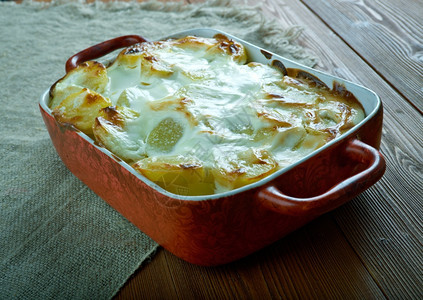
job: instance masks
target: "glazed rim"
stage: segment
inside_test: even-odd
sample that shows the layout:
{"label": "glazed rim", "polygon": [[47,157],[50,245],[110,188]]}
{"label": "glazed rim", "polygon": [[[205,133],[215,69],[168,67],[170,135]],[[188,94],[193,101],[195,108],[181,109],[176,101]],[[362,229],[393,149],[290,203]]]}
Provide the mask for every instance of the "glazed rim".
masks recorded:
{"label": "glazed rim", "polygon": [[[354,133],[372,118],[378,111],[382,105],[379,96],[371,90],[365,87],[318,70],[313,69],[254,45],[225,32],[219,30],[208,28],[199,28],[173,34],[160,39],[175,38],[192,35],[210,38],[217,34],[222,34],[243,44],[247,50],[249,60],[265,64],[268,64],[275,60],[279,60],[288,68],[295,68],[304,70],[314,75],[330,87],[335,82],[342,84],[349,92],[353,93],[356,98],[362,105],[366,116],[362,121],[339,137],[336,138],[292,164],[279,170],[272,174],[256,182],[239,188],[224,192],[210,195],[192,196],[188,196],[171,193],[148,179],[134,169],[128,164],[122,160],[115,159],[113,153],[105,148],[98,145],[88,136],[81,131],[76,131],[77,134],[106,155],[108,156],[150,187],[170,198],[181,200],[189,200],[194,201],[214,199],[231,196],[252,189],[262,186],[307,160],[335,144],[354,135]],[[43,110],[53,118],[52,111],[48,106],[49,98],[49,87],[42,95],[40,99],[40,105]],[[265,56],[262,51],[266,52],[266,58]]]}

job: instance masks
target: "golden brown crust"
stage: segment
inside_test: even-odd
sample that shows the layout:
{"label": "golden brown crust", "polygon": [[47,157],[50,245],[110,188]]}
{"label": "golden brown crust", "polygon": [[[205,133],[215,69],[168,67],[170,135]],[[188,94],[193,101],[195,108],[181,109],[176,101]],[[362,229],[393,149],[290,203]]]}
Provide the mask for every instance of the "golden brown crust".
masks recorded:
{"label": "golden brown crust", "polygon": [[52,113],[53,115],[59,122],[72,124],[77,128],[89,135],[92,135],[92,127],[100,109],[111,105],[110,100],[103,97],[103,96],[85,88],[77,92],[71,94],[61,101],[59,105],[55,107]]}
{"label": "golden brown crust", "polygon": [[222,35],[217,35],[213,38],[189,37],[137,44],[121,51],[115,61],[106,68],[100,63],[88,62],[71,71],[51,88],[51,107],[55,117],[59,122],[73,126],[94,137],[98,144],[108,149],[143,175],[170,192],[188,195],[210,194],[241,187],[255,182],[294,162],[342,134],[359,122],[365,114],[358,100],[341,85],[335,83],[331,90],[316,76],[299,69],[288,69],[276,58],[268,65],[247,61],[247,53],[242,45]]}

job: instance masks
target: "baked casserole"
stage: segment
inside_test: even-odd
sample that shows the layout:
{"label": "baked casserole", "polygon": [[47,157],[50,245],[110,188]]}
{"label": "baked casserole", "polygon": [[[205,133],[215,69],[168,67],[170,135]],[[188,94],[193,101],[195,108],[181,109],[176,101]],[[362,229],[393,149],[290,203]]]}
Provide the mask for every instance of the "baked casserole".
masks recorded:
{"label": "baked casserole", "polygon": [[56,120],[60,123],[74,126],[129,164],[137,171],[169,192],[182,195],[209,195],[235,189],[257,181],[299,160],[330,141],[338,137],[363,120],[365,116],[362,106],[351,93],[338,85],[331,89],[316,77],[297,69],[286,69],[281,62],[275,61],[268,65],[250,61],[243,45],[220,34],[210,38],[190,36],[160,41],[140,43],[125,49],[111,62],[106,64],[95,61],[82,63],[53,85],[50,91],[50,107]]}

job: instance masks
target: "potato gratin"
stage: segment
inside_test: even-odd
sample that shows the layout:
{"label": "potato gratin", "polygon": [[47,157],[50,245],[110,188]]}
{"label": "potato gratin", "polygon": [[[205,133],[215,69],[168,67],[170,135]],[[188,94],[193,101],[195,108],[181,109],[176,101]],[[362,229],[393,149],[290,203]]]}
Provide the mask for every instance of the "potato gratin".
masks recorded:
{"label": "potato gratin", "polygon": [[124,49],[108,67],[98,62],[90,61],[82,64],[68,73],[50,89],[50,107],[58,123],[70,124],[88,135],[156,184],[173,193],[185,195],[203,195],[217,193],[237,188],[257,181],[297,161],[354,126],[365,117],[362,107],[352,94],[341,88],[330,89],[316,78],[305,72],[293,69],[286,70],[280,62],[274,60],[272,66],[248,61],[247,53],[242,45],[221,35],[211,38],[188,37],[138,44]]}

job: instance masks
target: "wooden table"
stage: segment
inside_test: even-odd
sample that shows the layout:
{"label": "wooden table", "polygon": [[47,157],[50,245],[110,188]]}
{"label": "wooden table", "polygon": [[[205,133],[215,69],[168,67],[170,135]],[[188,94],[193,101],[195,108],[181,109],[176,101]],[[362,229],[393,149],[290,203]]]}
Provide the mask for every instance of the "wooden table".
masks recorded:
{"label": "wooden table", "polygon": [[374,186],[342,207],[317,219],[306,226],[263,250],[237,262],[218,267],[200,267],[185,262],[162,249],[131,278],[117,295],[115,299],[138,298],[172,299],[176,298],[195,299],[296,298],[307,299],[348,298],[371,299],[375,298],[406,299],[423,299],[423,221],[423,116],[423,0],[328,0],[324,1],[302,0],[268,0],[263,2],[263,12],[269,18],[275,18],[284,25],[299,24],[306,28],[298,43],[312,50],[321,58],[316,68],[364,85],[378,93],[385,107],[383,137],[381,151],[387,161],[387,169],[383,178]]}

